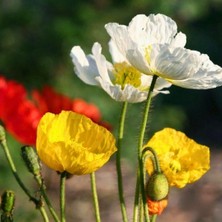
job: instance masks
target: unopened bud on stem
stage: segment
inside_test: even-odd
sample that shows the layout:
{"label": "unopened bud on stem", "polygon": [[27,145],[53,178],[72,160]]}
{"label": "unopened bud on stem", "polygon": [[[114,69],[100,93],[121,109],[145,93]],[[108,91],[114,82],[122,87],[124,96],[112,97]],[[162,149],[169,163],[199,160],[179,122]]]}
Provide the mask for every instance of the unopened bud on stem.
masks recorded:
{"label": "unopened bud on stem", "polygon": [[35,176],[40,176],[41,172],[41,168],[38,156],[34,149],[32,147],[28,146],[23,146],[21,149],[21,154],[24,161],[29,171],[30,172]]}
{"label": "unopened bud on stem", "polygon": [[150,177],[147,182],[146,187],[146,192],[147,196],[150,200],[157,201],[161,200],[167,197],[167,196],[169,192],[169,185],[168,181],[166,177],[163,173],[158,172],[154,172]]}
{"label": "unopened bud on stem", "polygon": [[13,212],[15,200],[15,196],[13,191],[7,190],[2,194],[1,199],[1,208],[2,212],[1,219],[2,222],[12,222],[13,220]]}

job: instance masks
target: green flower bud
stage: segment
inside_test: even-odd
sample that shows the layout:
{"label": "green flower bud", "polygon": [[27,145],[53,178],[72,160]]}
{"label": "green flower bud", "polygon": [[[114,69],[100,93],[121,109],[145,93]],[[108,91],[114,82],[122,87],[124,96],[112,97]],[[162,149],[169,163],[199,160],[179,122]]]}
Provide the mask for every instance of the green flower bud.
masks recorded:
{"label": "green flower bud", "polygon": [[13,191],[7,190],[2,194],[1,199],[1,209],[3,212],[4,213],[10,213],[8,214],[12,213],[13,209],[14,209],[15,195]]}
{"label": "green flower bud", "polygon": [[4,141],[6,139],[5,130],[3,126],[1,124],[0,127],[0,142]]}
{"label": "green flower bud", "polygon": [[21,149],[21,154],[24,161],[29,171],[30,172],[35,176],[39,176],[41,173],[41,168],[38,156],[34,149],[32,147],[28,146],[23,146]]}
{"label": "green flower bud", "polygon": [[148,198],[154,201],[158,201],[163,199],[166,198],[169,192],[169,185],[168,181],[166,177],[163,173],[158,172],[154,172],[150,177],[147,182],[146,187],[146,193]]}

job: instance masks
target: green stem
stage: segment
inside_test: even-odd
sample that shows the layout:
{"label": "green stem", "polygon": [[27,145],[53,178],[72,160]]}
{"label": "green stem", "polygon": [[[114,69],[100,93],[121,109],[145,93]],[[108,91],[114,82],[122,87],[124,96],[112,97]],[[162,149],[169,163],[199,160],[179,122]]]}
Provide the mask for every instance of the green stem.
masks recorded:
{"label": "green stem", "polygon": [[33,203],[35,204],[36,208],[37,209],[38,209],[43,217],[44,221],[47,222],[49,221],[45,210],[42,206],[42,204],[41,200],[39,200],[32,196],[31,192],[28,190],[20,178],[17,172],[17,170],[14,163],[12,158],[7,144],[6,139],[4,139],[0,141],[0,143],[2,146],[8,162],[12,172],[16,180],[21,188]]}
{"label": "green stem", "polygon": [[42,195],[45,201],[46,205],[47,205],[49,210],[51,214],[54,219],[55,222],[60,222],[59,218],[56,213],[46,193],[43,181],[41,177],[35,177],[36,180],[40,188],[41,192]]}
{"label": "green stem", "polygon": [[146,157],[146,152],[149,151],[152,153],[153,157],[154,158],[151,158],[153,163],[154,169],[156,172],[160,172],[161,174],[161,170],[159,162],[156,151],[150,147],[144,147],[142,155],[144,160]]}
{"label": "green stem", "polygon": [[65,216],[65,184],[67,173],[66,171],[65,171],[61,173],[60,178],[60,212],[61,222],[65,222],[66,221]]}
{"label": "green stem", "polygon": [[90,175],[91,182],[91,186],[93,197],[94,208],[95,210],[96,222],[101,222],[100,215],[99,204],[97,192],[96,187],[96,183],[95,172],[92,172]]}
{"label": "green stem", "polygon": [[[135,197],[134,202],[133,217],[133,222],[137,222],[138,220],[139,204],[140,204],[139,201],[140,197],[139,199],[140,188],[139,181],[137,178],[136,184]],[[137,176],[139,173],[139,168],[137,171]]]}
{"label": "green stem", "polygon": [[[144,211],[143,207],[139,207],[140,211],[139,212],[139,219],[140,221],[138,222],[144,222]],[[139,199],[140,203],[139,202],[140,206],[143,206],[142,199],[142,198]]]}
{"label": "green stem", "polygon": [[151,221],[152,222],[156,222],[157,214],[156,214],[152,216]]}
{"label": "green stem", "polygon": [[[145,218],[145,222],[148,222],[149,220],[148,210],[146,202],[146,198],[144,185],[143,170],[144,169],[143,166],[142,151],[144,139],[149,112],[150,107],[151,103],[152,95],[156,81],[158,77],[154,75],[149,90],[145,106],[143,118],[140,132],[138,144],[138,158],[139,170],[137,176],[137,184],[141,185],[140,190],[143,202],[144,214]],[[135,194],[135,197],[139,198],[140,196],[141,195]],[[139,190],[137,187],[136,192],[139,192]],[[138,203],[140,201],[134,201]]]}
{"label": "green stem", "polygon": [[118,136],[117,145],[118,149],[116,155],[116,166],[118,182],[118,192],[120,204],[122,216],[123,222],[127,222],[128,221],[127,217],[126,208],[124,197],[123,186],[122,178],[121,161],[122,139],[123,141],[124,128],[126,115],[127,107],[128,102],[124,102],[123,105],[121,114],[120,119],[119,129]]}
{"label": "green stem", "polygon": [[5,154],[10,167],[13,174],[15,178],[19,185],[25,193],[30,199],[32,201],[37,205],[39,204],[39,200],[38,200],[34,197],[32,196],[30,191],[28,190],[20,178],[18,174],[15,166],[10,153],[7,145],[6,140],[2,140],[4,141],[1,141],[1,144],[3,148]]}
{"label": "green stem", "polygon": [[42,216],[44,220],[44,222],[49,222],[49,220],[45,210],[43,207],[40,207],[39,209]]}

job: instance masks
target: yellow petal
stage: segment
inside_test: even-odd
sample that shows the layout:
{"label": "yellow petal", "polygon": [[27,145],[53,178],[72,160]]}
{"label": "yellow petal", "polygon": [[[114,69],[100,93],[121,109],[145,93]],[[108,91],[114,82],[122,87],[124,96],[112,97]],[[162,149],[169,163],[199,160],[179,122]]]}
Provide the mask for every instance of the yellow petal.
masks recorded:
{"label": "yellow petal", "polygon": [[46,165],[55,170],[61,172],[66,171],[71,174],[80,175],[93,172],[104,165],[108,161],[110,157],[116,150],[115,139],[109,131],[103,127],[96,124],[86,117],[82,115],[69,111],[62,111],[61,113],[56,115],[51,113],[46,113],[40,121],[37,131],[37,141],[36,145],[38,154],[40,158]]}
{"label": "yellow petal", "polygon": [[[183,133],[170,128],[165,128],[154,135],[146,145],[154,149],[157,153],[161,168],[167,177],[171,186],[175,186],[180,188],[184,187],[187,183],[192,183],[199,179],[209,170],[210,166],[210,152],[208,147],[197,143],[193,140],[189,138]],[[146,163],[146,167],[149,174],[153,173],[153,166],[151,160],[148,159]]]}

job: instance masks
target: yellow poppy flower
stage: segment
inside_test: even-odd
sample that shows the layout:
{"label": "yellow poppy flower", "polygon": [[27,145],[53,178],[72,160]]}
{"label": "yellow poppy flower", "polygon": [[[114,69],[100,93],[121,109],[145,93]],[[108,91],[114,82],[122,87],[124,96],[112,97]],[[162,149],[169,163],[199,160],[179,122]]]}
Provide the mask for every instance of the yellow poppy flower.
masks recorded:
{"label": "yellow poppy flower", "polygon": [[[147,146],[152,148],[156,151],[160,164],[162,170],[166,176],[169,182],[170,186],[175,186],[179,188],[183,187],[188,183],[194,182],[199,179],[209,170],[210,166],[210,152],[208,147],[197,143],[193,140],[189,138],[183,133],[170,128],[166,128],[156,133],[146,145]],[[146,169],[150,175],[153,171],[153,166],[151,160],[147,158],[146,165]]]}
{"label": "yellow poppy flower", "polygon": [[65,171],[71,174],[80,175],[91,173],[103,166],[109,159],[112,154],[116,151],[115,140],[114,136],[105,128],[96,124],[86,117],[86,116],[69,111],[63,111],[59,114],[47,113],[41,118],[37,131],[37,140],[36,144],[37,152],[41,160],[50,168],[63,173]]}

